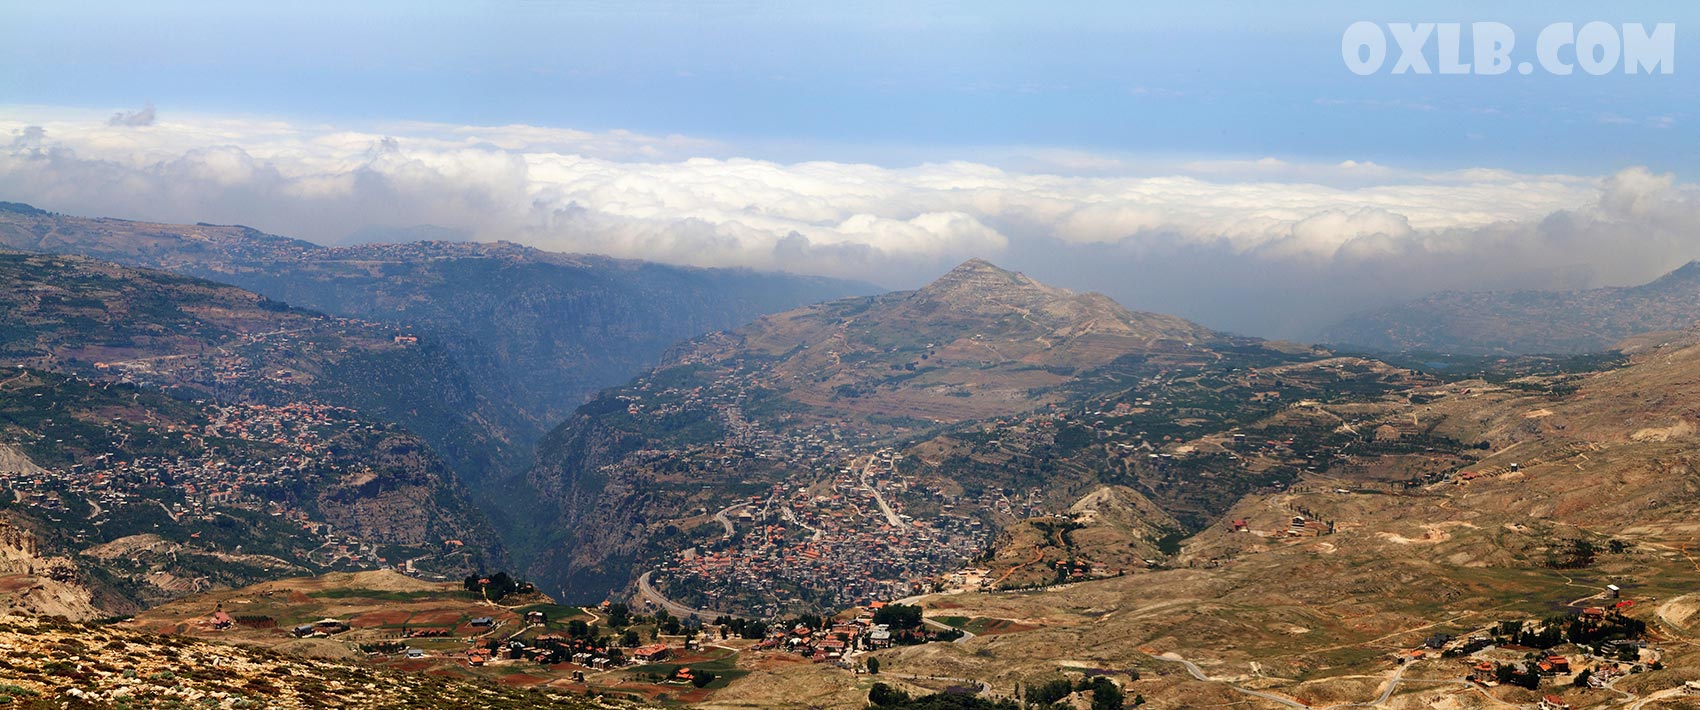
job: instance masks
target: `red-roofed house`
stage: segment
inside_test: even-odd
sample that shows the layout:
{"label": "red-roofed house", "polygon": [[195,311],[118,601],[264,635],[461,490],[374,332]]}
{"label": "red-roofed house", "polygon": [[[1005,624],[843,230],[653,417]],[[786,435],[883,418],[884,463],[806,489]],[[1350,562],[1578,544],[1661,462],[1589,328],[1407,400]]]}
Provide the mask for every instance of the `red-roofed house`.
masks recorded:
{"label": "red-roofed house", "polygon": [[671,655],[668,646],[664,643],[658,643],[639,647],[632,652],[633,657],[641,662],[651,663],[661,661],[667,659]]}

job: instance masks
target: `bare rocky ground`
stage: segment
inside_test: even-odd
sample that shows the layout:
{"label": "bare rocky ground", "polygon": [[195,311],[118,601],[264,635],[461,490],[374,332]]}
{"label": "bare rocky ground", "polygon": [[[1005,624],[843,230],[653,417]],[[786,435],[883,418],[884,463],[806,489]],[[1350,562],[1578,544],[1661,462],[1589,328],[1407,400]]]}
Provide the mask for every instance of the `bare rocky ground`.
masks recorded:
{"label": "bare rocky ground", "polygon": [[565,709],[634,707],[620,703],[507,687],[498,684],[382,670],[357,662],[320,660],[175,636],[166,636],[108,626],[64,622],[42,617],[0,616],[0,706],[24,708],[280,708],[560,708]]}
{"label": "bare rocky ground", "polygon": [[[1691,594],[1700,584],[1699,474],[1692,453],[1700,438],[1700,348],[1671,346],[1643,351],[1628,368],[1583,377],[1558,388],[1465,383],[1407,412],[1464,441],[1489,441],[1492,448],[1442,482],[1407,490],[1362,483],[1380,478],[1370,462],[1334,477],[1312,476],[1283,493],[1249,496],[1222,518],[1247,520],[1249,531],[1235,531],[1225,522],[1192,537],[1166,569],[1033,591],[937,595],[920,599],[930,617],[965,617],[1015,630],[954,643],[878,651],[884,676],[948,677],[988,682],[995,696],[1013,697],[1019,686],[1061,676],[1108,673],[1153,707],[1286,707],[1481,708],[1532,707],[1551,692],[1577,708],[1671,708],[1700,706],[1681,686],[1700,677],[1700,605]],[[1430,654],[1401,666],[1432,634],[1466,635],[1509,619],[1539,619],[1608,603],[1608,583],[1636,603],[1625,615],[1649,622],[1649,642],[1662,656],[1662,668],[1628,676],[1609,690],[1548,683],[1539,690],[1468,685],[1463,660]],[[780,707],[790,691],[849,698],[846,678],[812,670],[785,674],[792,685],[753,674],[715,698],[724,707]],[[1297,510],[1337,523],[1334,534],[1293,536],[1285,532]],[[1572,568],[1553,563],[1578,538],[1601,550],[1593,562]],[[1180,659],[1195,663],[1205,680],[1189,672]]]}

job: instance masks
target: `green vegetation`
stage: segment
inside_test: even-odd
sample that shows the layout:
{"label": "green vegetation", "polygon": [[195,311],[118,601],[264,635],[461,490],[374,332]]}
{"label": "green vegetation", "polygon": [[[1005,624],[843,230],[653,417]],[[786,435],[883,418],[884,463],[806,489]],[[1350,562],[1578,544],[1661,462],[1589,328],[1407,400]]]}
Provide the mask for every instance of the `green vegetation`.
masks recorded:
{"label": "green vegetation", "polygon": [[920,606],[893,603],[885,606],[875,611],[873,617],[874,624],[885,624],[896,630],[914,630],[922,625],[923,611]]}
{"label": "green vegetation", "polygon": [[463,579],[463,589],[468,592],[497,603],[501,602],[511,596],[530,594],[536,591],[531,583],[515,579],[505,572],[498,572],[489,576],[471,575]]}
{"label": "green vegetation", "polygon": [[738,668],[734,654],[727,653],[721,657],[705,661],[688,663],[663,663],[642,665],[631,668],[626,672],[634,677],[640,677],[659,682],[674,678],[679,670],[688,667],[694,676],[691,682],[695,687],[716,690],[724,687],[736,679],[744,677],[749,671]]}
{"label": "green vegetation", "polygon": [[1016,710],[1020,707],[1014,702],[1006,700],[988,700],[975,697],[971,695],[944,693],[913,697],[903,691],[881,682],[876,682],[870,691],[868,701],[872,707],[894,710]]}

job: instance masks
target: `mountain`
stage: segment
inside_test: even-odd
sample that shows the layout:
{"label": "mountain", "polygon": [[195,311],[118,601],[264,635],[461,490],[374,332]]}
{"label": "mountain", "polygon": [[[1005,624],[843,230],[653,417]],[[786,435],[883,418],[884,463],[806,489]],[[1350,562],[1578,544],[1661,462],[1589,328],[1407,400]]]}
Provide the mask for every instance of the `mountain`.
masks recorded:
{"label": "mountain", "polygon": [[478,446],[461,446],[448,430],[414,425],[471,481],[481,483],[524,469],[533,442],[595,391],[624,381],[653,363],[675,342],[707,332],[736,327],[760,315],[877,288],[837,280],[730,269],[696,269],[586,255],[555,254],[508,243],[424,242],[328,247],[236,226],[167,224],[72,217],[11,203],[0,211],[0,247],[37,252],[81,254],[113,262],[174,272],[232,284],[280,301],[334,315],[401,326],[446,352],[472,377],[483,425],[503,434]]}
{"label": "mountain", "polygon": [[[71,256],[0,253],[0,373],[0,474],[7,492],[0,513],[19,537],[20,558],[62,559],[55,581],[76,581],[94,608],[122,614],[200,589],[331,569],[405,564],[423,571],[457,575],[503,560],[502,546],[455,473],[427,442],[393,421],[449,423],[465,436],[490,435],[460,417],[470,389],[444,353],[397,330],[295,309],[234,287]],[[27,564],[12,572],[40,578]]]}
{"label": "mountain", "polygon": [[[1319,408],[1372,440],[1408,443],[1375,456],[1355,445],[1344,465],[1303,475],[1286,489],[1248,494],[1156,570],[1019,594],[975,590],[917,598],[932,620],[1003,630],[955,645],[933,644],[880,652],[882,669],[987,682],[997,694],[1047,678],[1110,675],[1154,704],[1247,704],[1258,707],[1374,705],[1396,708],[1534,706],[1545,694],[1573,707],[1673,704],[1700,667],[1700,654],[1687,642],[1696,632],[1692,512],[1700,501],[1700,473],[1690,452],[1700,437],[1691,406],[1700,377],[1700,346],[1666,346],[1639,353],[1626,365],[1595,373],[1530,376],[1503,383],[1472,379],[1409,388],[1409,396]],[[1462,679],[1482,663],[1519,681]],[[1484,444],[1455,454],[1429,446],[1437,438]],[[1285,416],[1318,408],[1295,401]],[[1374,433],[1359,418],[1387,422]],[[1590,687],[1584,669],[1610,688]],[[1394,473],[1416,476],[1388,485]]]}
{"label": "mountain", "polygon": [[[680,359],[594,400],[551,439],[564,496],[596,496],[578,521],[583,543],[565,550],[622,549],[622,557],[568,559],[584,579],[617,586],[619,570],[649,570],[637,594],[701,610],[763,614],[834,602],[897,599],[921,605],[934,628],[961,628],[973,638],[873,651],[884,673],[931,678],[1005,697],[1059,678],[1078,685],[1103,676],[1154,704],[1283,707],[1376,704],[1394,708],[1529,706],[1550,694],[1575,707],[1654,703],[1679,694],[1700,663],[1688,640],[1696,631],[1692,512],[1700,497],[1700,470],[1689,453],[1700,435],[1691,406],[1700,377],[1700,346],[1654,345],[1578,372],[1573,361],[1517,361],[1481,375],[1430,375],[1363,358],[1204,334],[1189,349],[1141,348],[1083,370],[994,416],[894,422],[863,410],[837,384],[862,385],[896,403],[922,396],[870,374],[898,360],[876,330],[821,327],[819,314],[857,310],[871,324],[922,298],[917,291],[781,314],[748,329],[699,340],[677,351]],[[1037,293],[1011,273],[971,278],[994,287],[904,322],[906,336],[931,342],[934,329],[1000,347],[1032,339],[985,325],[999,299]],[[718,707],[780,707],[805,691],[819,705],[851,706],[867,698],[866,686],[811,666],[731,685],[713,698]],[[1548,658],[1612,681],[1595,690]],[[1484,662],[1507,679],[1473,683],[1462,678]],[[813,336],[765,340],[795,318]],[[1003,376],[991,362],[957,362],[953,366]],[[959,555],[942,573],[925,550]],[[965,538],[985,545],[961,555]]]}
{"label": "mountain", "polygon": [[459,468],[483,471],[496,466],[494,450],[516,438],[512,421],[503,421],[500,401],[487,398],[474,370],[460,364],[446,346],[398,327],[368,324],[298,309],[238,288],[157,271],[128,268],[91,259],[0,253],[0,301],[13,317],[0,327],[0,360],[96,376],[109,372],[123,379],[191,396],[217,398],[228,389],[261,401],[310,395],[365,412],[376,419],[398,423],[423,437]]}
{"label": "mountain", "polygon": [[[742,367],[754,373],[759,385],[781,393],[791,406],[814,410],[822,422],[853,414],[864,429],[897,432],[1017,412],[1055,400],[1055,390],[1078,373],[1132,354],[1177,360],[1195,357],[1200,343],[1222,341],[1227,337],[1176,317],[1129,311],[1101,294],[1079,294],[1044,285],[981,260],[970,260],[918,291],[835,301],[762,318],[731,333],[710,335],[674,354],[668,364],[677,367]],[[802,410],[790,412],[792,420],[810,416]]]}
{"label": "mountain", "polygon": [[[1169,438],[1156,432],[1257,418],[1280,405],[1257,390],[1327,393],[1344,382],[1379,392],[1374,380],[1403,377],[1401,371],[1343,363],[1249,384],[1240,369],[1319,361],[1325,354],[1216,333],[1181,319],[1129,310],[1100,295],[1070,293],[974,259],[917,291],[839,300],[761,318],[745,328],[708,335],[680,346],[653,372],[596,396],[542,442],[530,484],[543,495],[537,517],[561,535],[538,545],[549,552],[528,570],[532,578],[574,600],[594,600],[626,584],[645,567],[674,568],[669,592],[707,602],[724,595],[680,581],[676,554],[746,556],[754,554],[740,536],[766,522],[804,528],[818,549],[796,551],[806,559],[827,559],[889,529],[929,528],[907,562],[858,585],[813,586],[767,596],[817,608],[873,595],[911,574],[960,563],[985,548],[991,531],[1038,511],[1065,509],[1103,486],[1124,486],[1127,492],[1170,507],[1144,523],[1122,525],[1147,548],[1185,524],[1198,525],[1249,489],[1278,482],[1298,470],[1288,461],[1247,471],[1218,459],[1146,462]],[[1113,425],[1101,421],[1110,400],[1126,402]],[[1188,484],[1205,468],[1222,469],[1202,484]],[[838,499],[854,504],[848,517],[831,510]],[[843,526],[844,536],[828,534],[820,522]],[[1143,400],[1162,387],[1170,392],[1158,402]]]}
{"label": "mountain", "polygon": [[1354,315],[1323,331],[1321,341],[1386,352],[1419,351],[1488,355],[1547,353],[1568,354],[1607,351],[1629,337],[1646,333],[1687,330],[1700,320],[1700,262],[1691,262],[1645,285],[1572,291],[1446,292],[1424,297],[1413,302]]}
{"label": "mountain", "polygon": [[[877,291],[873,286],[830,279],[735,269],[699,269],[587,255],[556,254],[509,243],[425,242],[328,247],[239,226],[166,224],[66,216],[15,203],[0,203],[0,248],[79,255],[233,284],[277,301],[341,317],[384,324],[419,340],[417,353],[437,359],[424,378],[442,386],[421,388],[389,375],[396,369],[378,360],[355,357],[345,378],[363,383],[349,394],[370,393],[354,406],[418,434],[455,469],[518,558],[533,557],[544,534],[532,522],[535,495],[521,474],[530,467],[536,442],[595,391],[624,382],[653,364],[677,341],[747,323],[758,316],[834,298]],[[439,397],[441,402],[419,402],[420,397]]]}

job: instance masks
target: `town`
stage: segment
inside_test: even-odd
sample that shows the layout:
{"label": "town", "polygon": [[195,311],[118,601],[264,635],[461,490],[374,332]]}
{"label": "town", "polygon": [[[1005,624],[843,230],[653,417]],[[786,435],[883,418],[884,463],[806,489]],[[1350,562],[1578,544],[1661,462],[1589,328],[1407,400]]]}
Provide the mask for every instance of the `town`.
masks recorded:
{"label": "town", "polygon": [[[135,409],[98,419],[80,417],[75,412],[51,409],[65,390],[80,394],[95,408],[136,396],[126,386],[53,374],[45,386],[56,388],[49,399],[27,389],[10,401],[15,420],[35,422],[56,446],[75,453],[60,460],[43,458],[45,465],[0,469],[0,494],[64,527],[68,539],[80,544],[98,543],[141,534],[165,535],[174,542],[237,554],[265,554],[311,569],[374,569],[392,566],[405,572],[437,574],[454,568],[425,564],[457,553],[458,541],[434,540],[408,547],[366,538],[355,529],[357,519],[337,520],[308,492],[315,484],[362,476],[372,464],[353,453],[375,439],[393,435],[392,429],[368,421],[353,410],[317,402],[215,404],[209,401],[179,402],[155,410]],[[239,519],[268,531],[265,536],[237,535],[223,521]]]}
{"label": "town", "polygon": [[712,517],[724,527],[721,539],[683,550],[657,570],[657,581],[670,598],[707,609],[740,609],[766,617],[812,610],[843,608],[932,590],[935,577],[955,570],[985,549],[993,532],[981,518],[946,513],[921,519],[905,514],[901,495],[916,484],[915,477],[897,473],[898,454],[884,450],[872,455],[851,459],[828,475],[818,476],[803,470],[796,477],[774,484],[769,492],[723,508]]}

